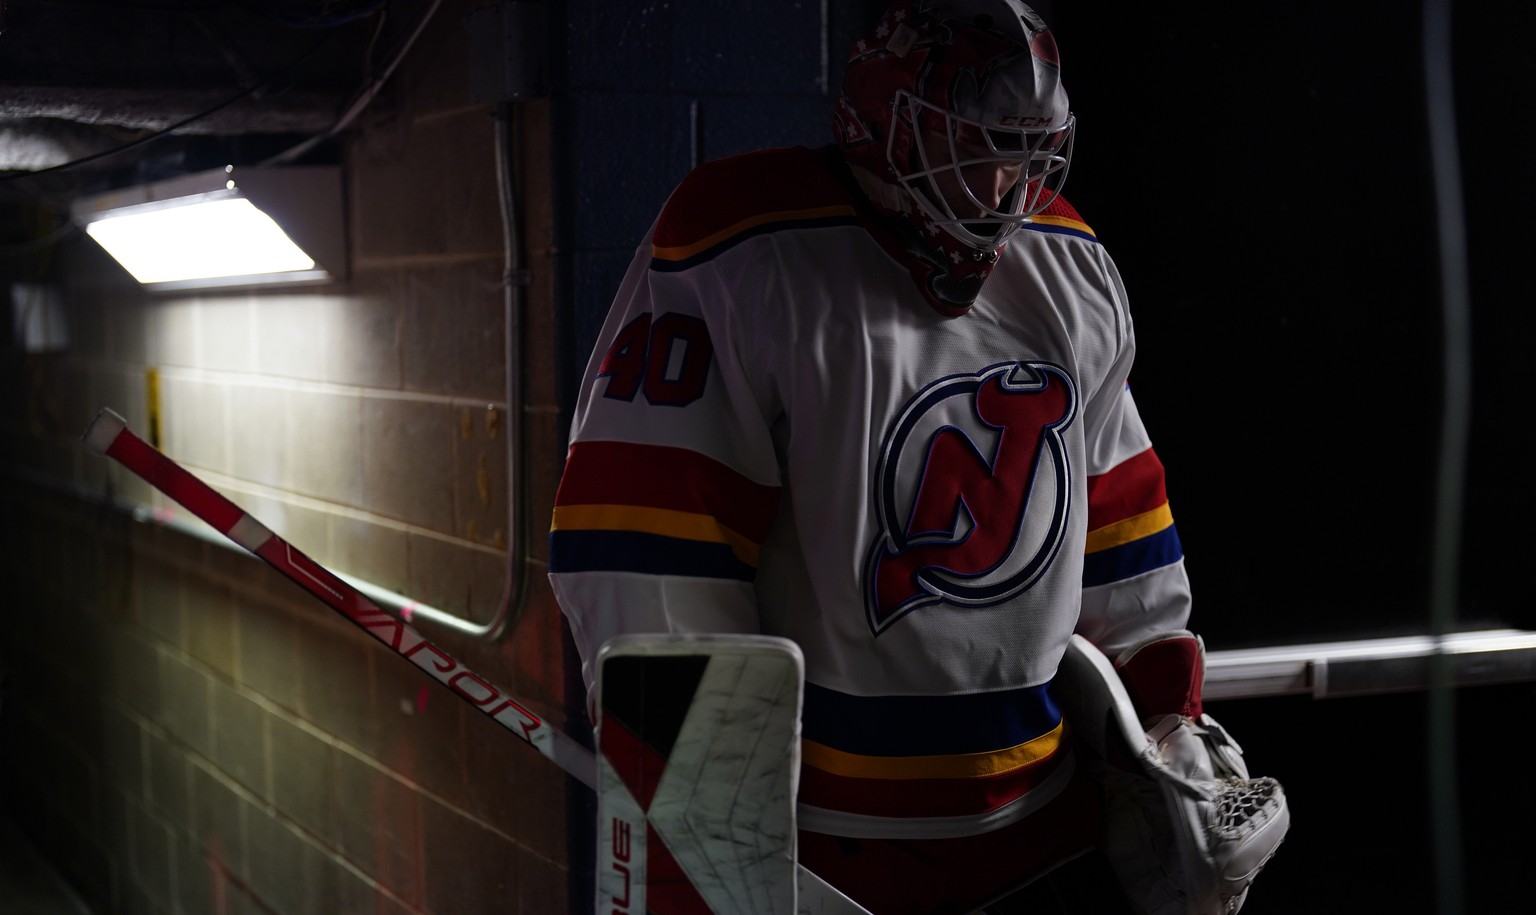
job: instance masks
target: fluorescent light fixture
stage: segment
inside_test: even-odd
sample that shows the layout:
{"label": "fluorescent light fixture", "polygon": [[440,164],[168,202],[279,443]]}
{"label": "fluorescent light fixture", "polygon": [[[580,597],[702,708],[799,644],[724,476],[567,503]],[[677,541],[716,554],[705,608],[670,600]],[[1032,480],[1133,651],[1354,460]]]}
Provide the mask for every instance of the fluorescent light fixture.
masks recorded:
{"label": "fluorescent light fixture", "polygon": [[336,167],[227,167],[104,194],[77,202],[73,212],[88,234],[148,290],[170,290],[327,282],[345,275],[345,246],[340,171]]}

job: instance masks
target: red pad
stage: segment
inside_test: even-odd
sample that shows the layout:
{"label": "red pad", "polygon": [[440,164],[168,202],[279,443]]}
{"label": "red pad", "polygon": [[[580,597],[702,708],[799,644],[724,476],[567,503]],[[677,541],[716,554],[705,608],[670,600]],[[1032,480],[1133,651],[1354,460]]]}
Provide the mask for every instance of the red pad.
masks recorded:
{"label": "red pad", "polygon": [[712,911],[652,826],[647,823],[647,876],[646,903],[647,915],[711,915]]}
{"label": "red pad", "polygon": [[1203,712],[1202,701],[1204,666],[1203,651],[1198,639],[1191,635],[1176,635],[1149,642],[1131,649],[1116,660],[1115,666],[1141,718],[1177,713],[1191,719],[1198,719]]}

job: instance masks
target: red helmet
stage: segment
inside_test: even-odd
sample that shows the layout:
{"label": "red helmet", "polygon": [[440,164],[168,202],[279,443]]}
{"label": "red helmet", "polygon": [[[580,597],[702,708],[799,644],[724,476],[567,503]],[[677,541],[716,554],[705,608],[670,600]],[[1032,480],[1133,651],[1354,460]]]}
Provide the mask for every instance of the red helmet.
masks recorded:
{"label": "red helmet", "polygon": [[[1032,9],[1017,0],[897,0],[870,34],[854,43],[835,117],[839,145],[875,204],[890,212],[907,214],[926,235],[938,227],[968,250],[972,259],[991,263],[1007,237],[1058,196],[1068,170],[1075,123],[1060,78],[1057,50],[1052,34]],[[944,243],[946,259],[959,266],[962,258],[954,244]]]}

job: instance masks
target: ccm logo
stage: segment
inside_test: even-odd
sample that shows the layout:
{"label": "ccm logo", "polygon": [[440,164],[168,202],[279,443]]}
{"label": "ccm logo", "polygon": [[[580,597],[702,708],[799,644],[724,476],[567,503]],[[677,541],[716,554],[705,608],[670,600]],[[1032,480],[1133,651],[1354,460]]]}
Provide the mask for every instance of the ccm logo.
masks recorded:
{"label": "ccm logo", "polygon": [[611,821],[611,832],[613,863],[613,870],[623,877],[623,888],[622,897],[613,899],[614,908],[612,910],[613,915],[630,912],[631,892],[631,873],[628,864],[631,858],[631,841],[630,824],[615,816]]}
{"label": "ccm logo", "polygon": [[1015,115],[1002,117],[998,123],[1002,126],[1037,127],[1050,126],[1051,120],[1050,116],[1030,116]]}

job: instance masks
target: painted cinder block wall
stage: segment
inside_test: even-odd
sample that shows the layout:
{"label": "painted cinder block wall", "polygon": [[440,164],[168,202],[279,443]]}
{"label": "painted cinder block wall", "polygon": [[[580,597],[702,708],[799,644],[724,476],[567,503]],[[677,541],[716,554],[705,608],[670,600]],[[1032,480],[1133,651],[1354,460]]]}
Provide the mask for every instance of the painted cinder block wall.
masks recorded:
{"label": "painted cinder block wall", "polygon": [[[448,1],[344,144],[351,274],[346,283],[304,291],[148,296],[83,238],[59,248],[70,344],[66,352],[31,357],[6,380],[20,382],[3,419],[9,460],[22,470],[3,490],[16,554],[6,568],[18,591],[4,609],[3,796],[7,811],[98,913],[523,913],[567,911],[566,776],[488,720],[256,560],[173,530],[136,522],[92,496],[169,511],[167,502],[117,467],[83,452],[75,440],[99,407],[113,407],[147,435],[146,371],[160,373],[162,447],[303,550],[329,566],[482,624],[497,613],[509,572],[529,577],[527,606],[500,640],[478,640],[418,619],[422,631],[475,670],[563,724],[565,672],[560,620],[542,575],[543,519],[510,564],[504,347],[503,251],[491,106],[470,99],[465,18],[477,3]],[[528,514],[547,520],[562,449],[553,392],[547,98],[520,105],[518,190],[531,278],[526,297]],[[428,4],[404,4],[387,34],[398,43]]]}
{"label": "painted cinder block wall", "polygon": [[[0,628],[0,804],[97,913],[376,913],[424,915],[590,911],[590,797],[551,764],[254,558],[174,529],[131,519],[119,506],[178,511],[144,483],[78,446],[78,435],[100,407],[111,407],[148,435],[147,372],[159,373],[161,447],[293,543],[328,566],[481,624],[496,617],[510,576],[527,576],[527,602],[501,638],[484,640],[417,618],[424,635],[575,734],[585,730],[568,641],[544,577],[545,531],[560,470],[574,384],[626,262],[669,190],[695,162],[767,145],[826,142],[840,54],[879,4],[568,3],[549,8],[550,92],[517,104],[517,193],[528,276],[523,319],[527,505],[508,518],[502,238],[491,105],[471,100],[465,19],[485,1],[449,0],[343,145],[351,272],[345,283],[302,291],[147,296],[84,237],[57,247],[69,344],[61,353],[7,354],[3,416],[6,580],[14,585]],[[527,522],[521,557],[507,557],[515,525]],[[390,25],[400,38],[422,3]]]}

